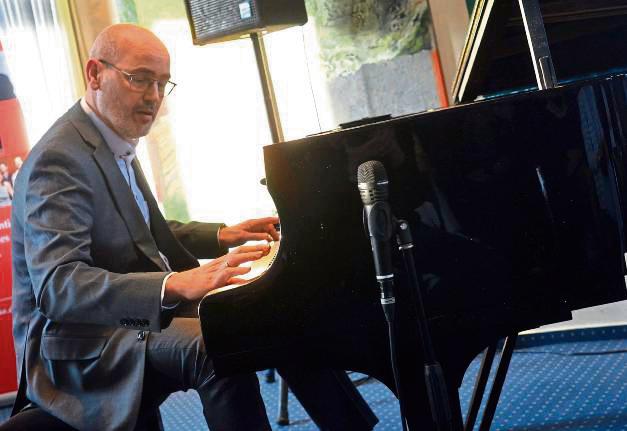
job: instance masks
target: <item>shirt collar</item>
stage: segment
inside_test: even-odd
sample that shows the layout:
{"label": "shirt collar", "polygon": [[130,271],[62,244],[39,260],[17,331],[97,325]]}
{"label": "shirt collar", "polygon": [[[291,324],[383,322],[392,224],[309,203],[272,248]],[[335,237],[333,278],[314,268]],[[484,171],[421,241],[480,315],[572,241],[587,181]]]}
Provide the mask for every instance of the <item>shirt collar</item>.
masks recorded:
{"label": "shirt collar", "polygon": [[136,154],[135,148],[138,142],[138,138],[128,141],[122,138],[114,131],[102,121],[89,105],[83,96],[80,101],[81,107],[92,121],[103,137],[106,143],[116,159],[126,159],[129,163],[132,162]]}

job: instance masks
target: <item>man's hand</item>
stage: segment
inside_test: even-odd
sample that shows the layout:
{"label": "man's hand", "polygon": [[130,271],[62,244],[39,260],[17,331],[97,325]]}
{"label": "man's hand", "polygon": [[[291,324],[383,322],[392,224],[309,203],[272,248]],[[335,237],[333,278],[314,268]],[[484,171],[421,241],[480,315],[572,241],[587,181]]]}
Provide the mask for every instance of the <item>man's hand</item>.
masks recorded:
{"label": "man's hand", "polygon": [[241,245],[248,241],[279,241],[279,234],[274,225],[279,223],[279,217],[266,217],[264,218],[247,220],[238,224],[221,228],[219,232],[219,237],[220,245],[224,247],[233,247]]}
{"label": "man's hand", "polygon": [[185,300],[193,301],[201,298],[210,291],[227,285],[243,281],[237,277],[250,271],[250,267],[240,267],[239,264],[259,259],[269,253],[270,249],[268,244],[251,246],[243,246],[204,265],[187,271],[173,274],[166,282],[163,303],[174,303]]}

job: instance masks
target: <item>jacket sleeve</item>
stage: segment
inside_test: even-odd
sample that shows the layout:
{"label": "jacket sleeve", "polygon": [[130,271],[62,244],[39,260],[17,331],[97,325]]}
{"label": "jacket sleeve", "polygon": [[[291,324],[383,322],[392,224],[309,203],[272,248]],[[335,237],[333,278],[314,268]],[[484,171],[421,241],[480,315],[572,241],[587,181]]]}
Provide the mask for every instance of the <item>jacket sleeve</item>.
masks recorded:
{"label": "jacket sleeve", "polygon": [[38,308],[51,321],[96,324],[157,331],[169,324],[169,316],[161,313],[161,286],[166,273],[160,272],[117,274],[95,266],[90,252],[92,244],[91,232],[94,227],[94,191],[83,158],[53,148],[36,155],[26,181],[25,196],[19,217],[23,217],[24,233],[24,253]]}
{"label": "jacket sleeve", "polygon": [[228,248],[219,246],[218,235],[219,229],[226,226],[224,223],[209,223],[195,222],[183,223],[176,221],[167,221],[168,225],[176,238],[191,254],[198,259],[208,259],[218,257],[228,253]]}

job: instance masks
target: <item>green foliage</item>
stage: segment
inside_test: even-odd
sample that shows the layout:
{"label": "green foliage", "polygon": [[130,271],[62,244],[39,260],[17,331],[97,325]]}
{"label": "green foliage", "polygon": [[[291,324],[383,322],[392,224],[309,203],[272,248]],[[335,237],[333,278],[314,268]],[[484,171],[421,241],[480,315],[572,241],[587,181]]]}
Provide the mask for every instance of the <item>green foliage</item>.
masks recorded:
{"label": "green foliage", "polygon": [[147,27],[151,27],[155,21],[161,20],[178,19],[186,19],[185,5],[183,0],[134,0],[135,4],[136,4],[138,17],[142,25]]}
{"label": "green foliage", "polygon": [[138,23],[137,14],[134,0],[116,0],[116,4],[118,12],[118,16],[121,23]]}
{"label": "green foliage", "polygon": [[190,220],[185,193],[183,190],[180,190],[180,194],[164,199],[163,205],[164,207],[164,213],[168,219],[173,220],[177,220],[183,222],[189,222]]}
{"label": "green foliage", "polygon": [[306,4],[309,16],[314,23],[319,37],[321,62],[328,79],[353,73],[359,69],[363,64],[376,63],[389,60],[401,55],[410,55],[431,47],[430,30],[430,17],[427,0],[307,0]]}

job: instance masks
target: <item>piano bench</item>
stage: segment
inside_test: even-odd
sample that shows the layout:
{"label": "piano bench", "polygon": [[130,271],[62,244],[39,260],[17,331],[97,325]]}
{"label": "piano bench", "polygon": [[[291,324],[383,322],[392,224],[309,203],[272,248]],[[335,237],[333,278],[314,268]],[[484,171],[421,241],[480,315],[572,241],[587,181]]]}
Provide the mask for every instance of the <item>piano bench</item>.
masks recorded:
{"label": "piano bench", "polygon": [[[33,404],[26,407],[3,423],[0,423],[0,431],[75,431],[77,430]],[[147,415],[145,422],[142,426],[137,427],[134,431],[164,431],[159,410],[157,409],[153,414]]]}
{"label": "piano bench", "polygon": [[42,430],[53,431],[77,431],[72,427],[70,426],[36,406],[32,406],[24,409],[19,412],[0,425],[0,431],[38,431]]}

